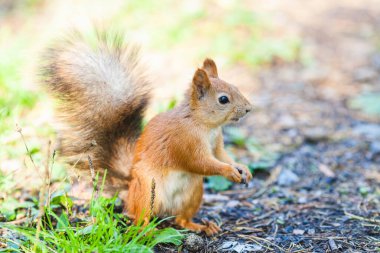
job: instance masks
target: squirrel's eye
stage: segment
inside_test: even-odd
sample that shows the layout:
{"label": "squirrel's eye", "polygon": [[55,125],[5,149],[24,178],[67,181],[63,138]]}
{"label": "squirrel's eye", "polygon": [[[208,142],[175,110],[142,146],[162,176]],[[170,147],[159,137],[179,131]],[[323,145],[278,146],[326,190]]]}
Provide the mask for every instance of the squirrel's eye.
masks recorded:
{"label": "squirrel's eye", "polygon": [[222,97],[218,97],[220,98],[218,99],[220,104],[225,104],[229,103],[229,100],[227,96],[220,96]]}

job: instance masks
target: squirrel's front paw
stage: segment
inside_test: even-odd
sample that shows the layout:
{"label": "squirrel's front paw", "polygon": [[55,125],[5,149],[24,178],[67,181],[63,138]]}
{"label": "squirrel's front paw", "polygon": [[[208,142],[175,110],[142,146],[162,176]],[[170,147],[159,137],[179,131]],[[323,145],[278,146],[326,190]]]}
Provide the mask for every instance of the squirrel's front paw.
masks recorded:
{"label": "squirrel's front paw", "polygon": [[242,173],[240,173],[238,168],[236,168],[233,166],[229,166],[222,172],[224,172],[223,176],[227,178],[229,180],[236,183],[241,183],[242,179]]}
{"label": "squirrel's front paw", "polygon": [[236,169],[237,169],[242,176],[242,181],[240,182],[247,185],[250,180],[252,179],[252,175],[248,167],[244,165],[240,164],[235,164]]}

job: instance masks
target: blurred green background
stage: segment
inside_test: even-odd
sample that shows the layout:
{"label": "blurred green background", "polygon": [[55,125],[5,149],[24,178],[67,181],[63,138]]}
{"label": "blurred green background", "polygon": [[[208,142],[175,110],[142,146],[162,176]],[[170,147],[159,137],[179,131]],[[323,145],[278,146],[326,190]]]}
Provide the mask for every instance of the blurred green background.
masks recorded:
{"label": "blurred green background", "polygon": [[[250,68],[255,68],[261,65],[269,63],[276,59],[291,61],[299,58],[301,42],[299,38],[291,34],[279,34],[272,28],[270,15],[256,13],[248,1],[171,1],[167,0],[161,1],[146,0],[140,1],[76,1],[15,0],[2,2],[0,42],[0,92],[1,118],[0,133],[5,134],[7,130],[14,129],[14,123],[20,121],[28,110],[32,109],[44,96],[40,91],[36,77],[40,54],[49,43],[72,28],[90,29],[92,24],[100,25],[109,29],[118,29],[124,31],[132,42],[142,44],[146,58],[154,64],[162,58],[162,54],[176,54],[165,58],[177,57],[179,62],[188,62],[191,71],[205,56],[218,57],[222,64],[242,64]],[[173,81],[165,79],[166,83]]]}
{"label": "blurred green background", "polygon": [[[205,57],[213,57],[222,69],[234,69],[240,74],[227,73],[237,85],[246,85],[242,88],[248,94],[257,87],[254,77],[255,70],[277,61],[294,61],[299,60],[307,62],[307,58],[302,52],[300,39],[295,33],[281,31],[273,25],[271,15],[256,10],[257,6],[250,1],[178,1],[170,0],[156,1],[152,0],[132,1],[92,1],[2,0],[0,4],[0,156],[0,173],[9,174],[24,167],[25,149],[16,130],[16,123],[22,128],[30,146],[30,151],[39,163],[42,159],[41,148],[46,146],[48,139],[54,140],[52,103],[39,85],[38,68],[43,50],[55,40],[73,28],[86,31],[94,25],[113,30],[122,30],[133,44],[141,44],[143,59],[151,70],[153,82],[157,87],[156,94],[150,115],[167,109],[185,90],[192,73]],[[10,180],[2,179],[8,184],[0,184],[2,192],[9,188]],[[25,173],[22,177],[30,177],[30,173]]]}
{"label": "blurred green background", "polygon": [[[37,163],[42,162],[42,151],[49,139],[53,141],[55,137],[54,128],[55,122],[52,102],[40,86],[38,69],[42,53],[50,44],[74,28],[84,31],[91,29],[96,26],[111,30],[122,30],[131,43],[142,45],[142,58],[155,88],[155,94],[152,105],[148,113],[148,118],[173,106],[186,89],[194,69],[199,65],[205,57],[212,57],[217,63],[223,78],[237,85],[247,97],[260,89],[257,74],[261,71],[283,63],[297,64],[315,68],[315,52],[311,52],[312,42],[306,46],[296,25],[284,22],[281,16],[281,3],[277,6],[257,1],[234,1],[230,0],[216,1],[184,1],[164,0],[160,1],[148,0],[134,1],[116,0],[112,1],[90,0],[72,1],[54,0],[1,0],[0,5],[0,181],[0,191],[5,192],[12,188],[16,172],[22,168],[28,167],[24,146],[16,129],[16,125],[22,128],[28,142],[30,151],[35,157]],[[358,94],[348,101],[351,108],[362,110],[369,115],[379,115],[380,99],[378,93],[365,92]],[[34,172],[25,170],[18,179],[18,186],[27,178],[33,177]],[[233,136],[245,136],[233,129]],[[294,10],[301,15],[302,11]]]}
{"label": "blurred green background", "polygon": [[[24,169],[30,167],[24,145],[16,129],[16,125],[22,128],[32,154],[38,164],[42,163],[47,142],[55,139],[53,103],[40,86],[38,71],[41,55],[50,44],[74,28],[84,31],[92,29],[94,25],[106,29],[124,31],[128,41],[135,44],[140,44],[142,49],[142,59],[146,64],[148,72],[156,89],[152,105],[148,113],[148,118],[173,106],[186,89],[194,69],[207,57],[215,58],[223,78],[237,85],[247,97],[260,89],[257,73],[281,64],[297,64],[304,67],[311,66],[311,73],[321,74],[315,62],[316,52],[312,52],[313,44],[304,42],[297,25],[286,23],[281,15],[281,3],[274,7],[269,3],[254,1],[234,1],[230,0],[216,1],[182,1],[166,0],[158,1],[150,0],[132,1],[118,0],[110,1],[92,0],[70,1],[56,0],[1,0],[0,5],[0,192],[5,193],[21,187],[31,178],[35,178],[35,171]],[[364,90],[347,100],[349,107],[360,110],[372,117],[380,114],[380,94]],[[252,155],[267,156],[264,148],[251,137],[245,144],[237,146],[248,147]],[[238,142],[245,140],[247,136],[232,128],[230,136]],[[343,83],[348,79],[337,80],[332,74],[332,82]],[[40,183],[38,179],[28,187],[35,188]],[[65,174],[57,169],[57,177],[61,177]],[[298,22],[307,22],[307,17],[300,15],[304,19]],[[302,10],[293,10],[299,14],[303,14]]]}

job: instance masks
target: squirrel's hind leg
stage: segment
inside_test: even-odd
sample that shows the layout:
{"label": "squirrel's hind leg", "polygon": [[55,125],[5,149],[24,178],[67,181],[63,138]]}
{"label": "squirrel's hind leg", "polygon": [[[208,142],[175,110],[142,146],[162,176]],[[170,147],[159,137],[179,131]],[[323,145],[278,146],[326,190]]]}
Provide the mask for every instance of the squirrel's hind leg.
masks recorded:
{"label": "squirrel's hind leg", "polygon": [[220,232],[221,232],[221,228],[218,226],[213,222],[205,222],[205,225],[199,224],[196,223],[191,221],[190,219],[186,219],[181,217],[177,217],[175,221],[178,225],[186,229],[188,229],[195,232],[204,232],[209,236],[216,234]]}
{"label": "squirrel's hind leg", "polygon": [[216,234],[222,230],[214,223],[212,222],[203,221],[204,224],[198,224],[193,222],[192,219],[199,209],[202,201],[203,191],[203,178],[202,178],[193,184],[193,189],[188,190],[188,195],[192,197],[186,201],[183,206],[181,211],[177,215],[175,221],[178,225],[186,229],[197,232],[201,232],[204,231],[208,236]]}

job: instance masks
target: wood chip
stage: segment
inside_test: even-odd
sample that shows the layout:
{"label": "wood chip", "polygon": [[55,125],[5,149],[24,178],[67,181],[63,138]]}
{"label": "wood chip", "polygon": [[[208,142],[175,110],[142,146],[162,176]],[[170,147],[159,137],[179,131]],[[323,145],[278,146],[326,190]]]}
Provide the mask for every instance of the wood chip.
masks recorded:
{"label": "wood chip", "polygon": [[334,252],[338,251],[338,248],[334,240],[333,239],[329,239],[328,244],[329,242],[329,246],[332,252]]}
{"label": "wood chip", "polygon": [[336,176],[334,172],[327,166],[323,164],[319,164],[319,166],[318,167],[321,172],[327,177],[335,178]]}
{"label": "wood chip", "polygon": [[304,230],[300,229],[294,229],[293,232],[294,235],[302,235],[306,232]]}
{"label": "wood chip", "polygon": [[279,176],[281,172],[282,168],[281,166],[278,166],[274,168],[271,172],[271,173],[270,177],[266,180],[265,185],[266,186],[268,186],[277,181],[277,179]]}

